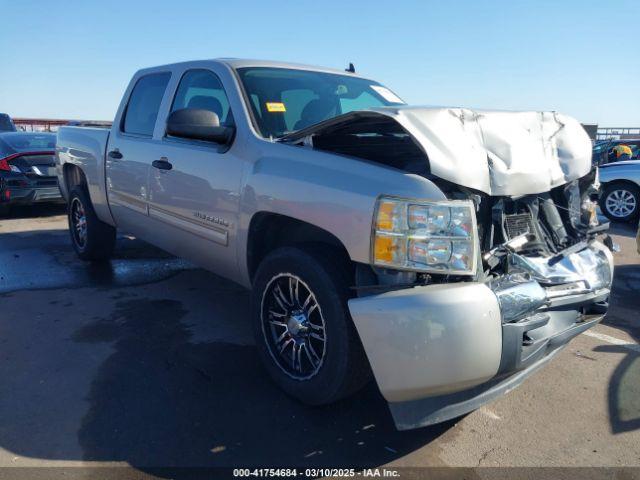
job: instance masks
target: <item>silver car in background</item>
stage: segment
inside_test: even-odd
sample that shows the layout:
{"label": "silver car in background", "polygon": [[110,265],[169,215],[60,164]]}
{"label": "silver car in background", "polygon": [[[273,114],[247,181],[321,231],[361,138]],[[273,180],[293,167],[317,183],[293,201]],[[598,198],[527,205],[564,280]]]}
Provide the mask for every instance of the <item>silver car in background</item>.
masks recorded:
{"label": "silver car in background", "polygon": [[637,222],[640,210],[640,160],[630,160],[604,164],[599,167],[599,176],[601,185],[600,206],[603,213],[612,221],[627,222]]}

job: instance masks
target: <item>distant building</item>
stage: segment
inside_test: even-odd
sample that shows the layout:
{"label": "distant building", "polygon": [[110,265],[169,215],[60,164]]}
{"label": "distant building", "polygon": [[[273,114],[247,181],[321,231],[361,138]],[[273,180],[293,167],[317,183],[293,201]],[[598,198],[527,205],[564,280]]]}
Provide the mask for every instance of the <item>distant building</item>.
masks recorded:
{"label": "distant building", "polygon": [[39,132],[37,131],[54,132],[61,126],[68,125],[89,126],[110,127],[112,122],[108,121],[86,120],[47,119],[27,118],[13,118],[13,121],[18,130]]}
{"label": "distant building", "polygon": [[640,127],[602,127],[597,129],[597,140],[620,139],[636,139],[640,138]]}
{"label": "distant building", "polygon": [[589,136],[592,141],[596,140],[598,131],[598,124],[582,124],[583,127]]}

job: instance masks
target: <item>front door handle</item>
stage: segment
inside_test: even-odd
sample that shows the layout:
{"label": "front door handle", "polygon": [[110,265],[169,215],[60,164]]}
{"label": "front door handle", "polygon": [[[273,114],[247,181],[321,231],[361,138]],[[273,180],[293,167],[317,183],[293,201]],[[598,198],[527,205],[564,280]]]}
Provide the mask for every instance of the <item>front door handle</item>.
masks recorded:
{"label": "front door handle", "polygon": [[116,149],[109,152],[108,151],[108,155],[110,158],[118,160],[123,158],[123,155]]}
{"label": "front door handle", "polygon": [[159,169],[164,170],[170,170],[172,169],[172,165],[168,160],[166,157],[161,157],[159,160],[155,160],[152,162],[152,166]]}

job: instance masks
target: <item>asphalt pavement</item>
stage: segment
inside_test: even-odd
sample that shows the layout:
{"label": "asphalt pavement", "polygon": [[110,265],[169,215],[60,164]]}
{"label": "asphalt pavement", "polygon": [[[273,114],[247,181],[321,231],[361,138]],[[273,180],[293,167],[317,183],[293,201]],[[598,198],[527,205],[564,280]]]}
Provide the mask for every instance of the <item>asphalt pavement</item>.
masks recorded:
{"label": "asphalt pavement", "polygon": [[0,219],[0,467],[94,467],[113,466],[134,467],[126,472],[154,472],[154,467],[268,466],[329,467],[475,467],[640,466],[640,258],[635,249],[634,229],[624,225],[613,228],[613,239],[623,247],[618,255],[610,313],[602,324],[573,340],[551,364],[504,397],[462,418],[436,426],[403,432],[396,431],[385,403],[373,383],[350,399],[322,408],[305,407],[285,395],[269,381],[259,362],[253,344],[249,321],[249,291],[158,250],[130,236],[119,236],[116,257],[107,265],[93,266],[76,259],[70,244],[62,207],[17,208],[8,219]]}

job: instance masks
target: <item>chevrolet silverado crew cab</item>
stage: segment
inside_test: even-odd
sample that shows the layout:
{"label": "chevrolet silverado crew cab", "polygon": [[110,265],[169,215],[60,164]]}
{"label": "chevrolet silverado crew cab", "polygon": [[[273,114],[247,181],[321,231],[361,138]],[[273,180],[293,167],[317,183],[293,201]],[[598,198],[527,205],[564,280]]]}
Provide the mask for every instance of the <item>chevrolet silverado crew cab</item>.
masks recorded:
{"label": "chevrolet silverado crew cab", "polygon": [[252,320],[259,353],[269,374],[284,391],[310,405],[328,404],[355,392],[373,375],[399,429],[416,428],[459,416],[509,391],[553,358],[570,339],[601,321],[607,309],[614,264],[595,213],[597,175],[592,169],[590,139],[576,120],[554,112],[513,112],[407,106],[394,92],[377,82],[354,73],[293,64],[223,58],[169,65],[137,71],[125,92],[111,129],[62,127],[57,138],[57,172],[62,193],[67,200],[72,245],[83,260],[105,260],[112,254],[117,228],[252,289]]}

